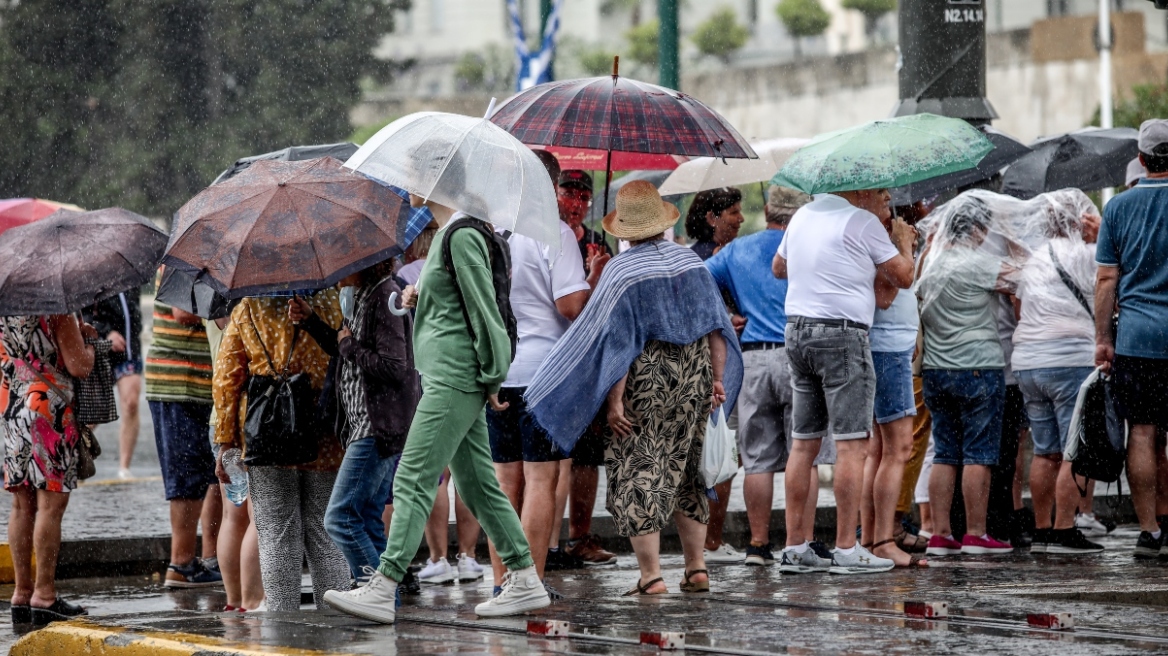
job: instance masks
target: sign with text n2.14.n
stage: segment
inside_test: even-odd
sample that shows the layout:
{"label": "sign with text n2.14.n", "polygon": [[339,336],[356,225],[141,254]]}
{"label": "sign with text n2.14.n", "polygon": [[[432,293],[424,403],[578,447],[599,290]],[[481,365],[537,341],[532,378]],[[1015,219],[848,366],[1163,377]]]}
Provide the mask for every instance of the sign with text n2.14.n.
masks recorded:
{"label": "sign with text n2.14.n", "polygon": [[982,0],[948,0],[948,6],[944,10],[946,23],[980,23],[984,22],[984,10],[982,7]]}

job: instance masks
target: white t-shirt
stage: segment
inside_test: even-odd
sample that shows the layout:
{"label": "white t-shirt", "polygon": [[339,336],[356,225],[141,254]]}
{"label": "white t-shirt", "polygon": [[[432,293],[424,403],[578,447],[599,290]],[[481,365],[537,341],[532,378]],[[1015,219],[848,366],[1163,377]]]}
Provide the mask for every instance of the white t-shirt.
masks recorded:
{"label": "white t-shirt", "polygon": [[513,233],[508,239],[512,262],[512,281],[510,303],[516,317],[519,340],[515,358],[502,387],[527,387],[548,354],[571,324],[556,308],[555,301],[570,294],[590,288],[584,274],[583,262],[574,232],[567,224],[560,221],[560,253],[552,253],[549,247],[533,239]]}
{"label": "white t-shirt", "polygon": [[1061,238],[1050,241],[1050,246],[1037,249],[1023,268],[1016,293],[1021,303],[1021,317],[1014,335],[1013,369],[1018,370],[1065,367],[1094,367],[1094,321],[1060,277],[1049,254],[1052,248],[1060,264],[1093,309],[1096,269],[1094,245]]}
{"label": "white t-shirt", "polygon": [[831,194],[821,194],[795,212],[777,252],[786,260],[789,284],[786,299],[787,316],[824,319],[844,319],[872,325],[875,309],[874,283],[877,267],[900,254],[878,218],[870,212],[855,207],[841,197]]}

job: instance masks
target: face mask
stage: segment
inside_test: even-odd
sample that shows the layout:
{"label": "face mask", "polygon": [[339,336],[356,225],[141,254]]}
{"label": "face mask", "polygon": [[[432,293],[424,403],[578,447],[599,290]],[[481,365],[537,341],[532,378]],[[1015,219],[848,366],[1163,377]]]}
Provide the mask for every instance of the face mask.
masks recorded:
{"label": "face mask", "polygon": [[355,306],[355,294],[356,288],[352,286],[347,286],[340,289],[340,305],[342,313],[345,319],[349,321],[353,321]]}

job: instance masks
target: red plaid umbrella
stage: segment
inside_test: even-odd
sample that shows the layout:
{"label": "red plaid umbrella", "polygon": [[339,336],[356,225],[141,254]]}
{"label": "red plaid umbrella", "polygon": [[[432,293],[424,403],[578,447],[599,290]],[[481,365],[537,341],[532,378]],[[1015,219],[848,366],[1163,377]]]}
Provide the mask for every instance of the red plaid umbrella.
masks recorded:
{"label": "red plaid umbrella", "polygon": [[695,98],[668,88],[619,77],[615,60],[612,76],[552,82],[538,85],[514,95],[500,106],[490,119],[525,144],[565,147],[608,151],[606,173],[612,171],[611,160],[614,151],[620,152],[731,158],[754,158],[758,157],[743,137],[719,114]]}

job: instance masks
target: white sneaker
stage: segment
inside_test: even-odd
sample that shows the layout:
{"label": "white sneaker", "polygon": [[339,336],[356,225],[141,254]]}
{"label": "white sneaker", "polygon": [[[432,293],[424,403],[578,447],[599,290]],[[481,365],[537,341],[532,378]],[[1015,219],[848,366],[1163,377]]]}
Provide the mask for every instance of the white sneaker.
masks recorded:
{"label": "white sneaker", "polygon": [[437,561],[428,561],[425,567],[418,573],[417,578],[421,583],[434,584],[448,584],[454,581],[456,577],[455,571],[446,558],[441,558]]}
{"label": "white sneaker", "polygon": [[744,562],[744,554],[737,551],[727,543],[723,543],[720,547],[714,550],[704,550],[704,559],[707,564],[740,564]]}
{"label": "white sneaker", "polygon": [[867,574],[884,572],[892,570],[895,566],[894,560],[879,557],[873,554],[864,547],[857,544],[851,554],[845,554],[838,548],[832,550],[832,562],[828,573],[835,574]]}
{"label": "white sneaker", "polygon": [[[247,610],[246,613],[260,613],[267,612],[266,597],[256,608]],[[327,598],[327,591],[326,596]]]}
{"label": "white sneaker", "polygon": [[517,571],[509,571],[505,575],[501,591],[499,595],[475,607],[475,613],[481,617],[500,617],[521,614],[549,606],[551,602],[549,595],[537,574],[535,568],[531,566]]}
{"label": "white sneaker", "polygon": [[470,582],[480,580],[484,577],[484,571],[482,567],[473,556],[469,556],[465,553],[460,553],[457,557],[457,577],[460,582]]}
{"label": "white sneaker", "polygon": [[133,476],[130,469],[126,468],[118,469],[117,476],[118,480],[130,480]]}
{"label": "white sneaker", "polygon": [[1074,523],[1074,527],[1080,530],[1085,537],[1102,537],[1107,535],[1107,528],[1100,522],[1095,517],[1093,513],[1089,514],[1076,514]]}
{"label": "white sneaker", "polygon": [[396,616],[396,599],[397,583],[377,571],[364,586],[345,592],[330,590],[325,592],[324,601],[331,607],[339,611],[368,620],[385,624],[393,624]]}

